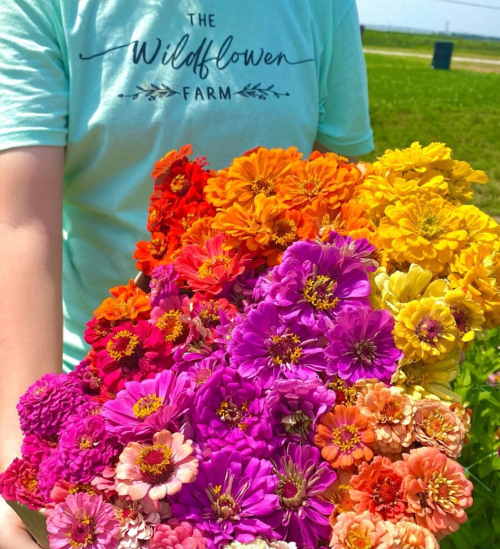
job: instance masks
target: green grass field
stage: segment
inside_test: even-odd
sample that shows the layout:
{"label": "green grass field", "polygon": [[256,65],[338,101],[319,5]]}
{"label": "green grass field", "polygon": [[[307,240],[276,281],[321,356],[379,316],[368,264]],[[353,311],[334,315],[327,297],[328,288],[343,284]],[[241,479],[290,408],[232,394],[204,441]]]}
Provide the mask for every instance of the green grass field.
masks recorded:
{"label": "green grass field", "polygon": [[384,32],[372,30],[365,30],[363,37],[363,44],[368,47],[392,48],[405,50],[410,49],[422,51],[432,52],[434,43],[436,40],[454,41],[454,53],[461,55],[466,54],[491,56],[500,57],[500,40],[477,40],[457,38],[444,35],[427,35],[411,34],[395,32]]}
{"label": "green grass field", "polygon": [[500,216],[500,74],[461,70],[442,71],[430,69],[428,60],[392,57],[366,53],[369,81],[371,115],[376,145],[375,152],[362,159],[371,161],[389,148],[405,148],[415,141],[425,144],[435,141],[444,142],[453,149],[453,157],[470,163],[474,168],[486,171],[491,182],[484,186],[476,185],[475,204],[490,214]]}

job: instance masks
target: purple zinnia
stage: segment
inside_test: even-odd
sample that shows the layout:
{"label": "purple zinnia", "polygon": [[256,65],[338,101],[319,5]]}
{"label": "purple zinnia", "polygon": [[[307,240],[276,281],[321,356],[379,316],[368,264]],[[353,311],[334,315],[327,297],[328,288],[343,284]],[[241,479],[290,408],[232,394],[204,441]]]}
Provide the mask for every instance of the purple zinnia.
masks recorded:
{"label": "purple zinnia", "polygon": [[151,291],[150,294],[151,306],[154,307],[158,306],[162,300],[179,295],[179,288],[177,282],[178,275],[174,270],[172,262],[166,265],[161,265],[153,269],[151,273],[150,284]]}
{"label": "purple zinnia", "polygon": [[39,466],[41,462],[49,457],[55,450],[57,443],[53,440],[43,439],[34,434],[29,434],[23,439],[21,451],[23,458],[27,460],[34,465]]}
{"label": "purple zinnia", "polygon": [[390,382],[392,374],[397,370],[397,361],[403,355],[396,347],[392,333],[394,326],[394,316],[386,310],[372,310],[366,307],[357,307],[344,310],[338,315],[334,326],[328,335],[330,343],[325,352],[330,359],[325,370],[330,375],[337,375],[342,379],[353,382],[363,378],[376,378],[380,381]]}
{"label": "purple zinnia", "polygon": [[86,400],[79,383],[68,375],[51,373],[45,375],[33,384],[21,398],[17,406],[22,431],[26,434],[32,433],[46,439],[57,435],[69,416],[75,413],[76,408]]}
{"label": "purple zinnia", "polygon": [[318,331],[318,320],[325,318],[334,318],[344,307],[368,304],[368,300],[371,290],[366,269],[358,258],[347,256],[339,249],[331,245],[308,241],[298,241],[285,251],[281,265],[276,266],[267,278],[267,300],[275,302],[281,309],[284,319],[294,318],[309,328]]}
{"label": "purple zinnia", "polygon": [[325,387],[319,378],[304,380],[296,379],[280,380],[275,382],[267,398],[267,404],[274,435],[283,439],[292,439],[298,442],[307,442],[314,445],[314,439],[316,424],[320,421],[323,414],[332,409],[335,403],[336,396],[334,392]]}
{"label": "purple zinnia", "polygon": [[376,247],[365,238],[355,239],[349,236],[343,236],[333,231],[331,231],[327,242],[337,248],[340,249],[345,256],[358,258],[368,271],[375,271],[379,263],[372,257],[376,251]]}
{"label": "purple zinnia", "polygon": [[133,442],[139,442],[151,440],[156,432],[166,429],[173,431],[179,431],[183,421],[183,417],[191,405],[193,396],[192,384],[186,373],[176,374],[170,370],[165,370],[152,379],[144,380],[140,382],[133,381],[125,383],[125,388],[117,394],[116,399],[105,402],[103,406],[102,415],[107,419],[107,430],[116,436],[123,445]]}
{"label": "purple zinnia", "polygon": [[205,384],[211,377],[215,370],[227,367],[227,355],[225,351],[217,350],[212,353],[211,355],[193,363],[190,367],[187,372],[189,378],[194,384],[196,389]]}
{"label": "purple zinnia", "polygon": [[82,418],[75,416],[71,417],[67,429],[62,433],[57,451],[60,462],[64,469],[63,478],[71,483],[89,483],[99,473],[107,467],[112,465],[120,453],[122,448],[115,437],[109,431],[104,419],[101,415],[90,415]]}
{"label": "purple zinnia", "polygon": [[326,462],[320,463],[320,452],[316,447],[299,445],[291,442],[284,452],[276,468],[279,482],[276,491],[279,498],[279,509],[269,517],[268,522],[278,533],[284,541],[295,542],[301,549],[314,549],[323,542],[327,547],[331,529],[329,522],[329,517],[334,508],[333,504],[320,498],[322,494],[336,479],[335,473]]}
{"label": "purple zinnia", "polygon": [[267,522],[268,515],[278,509],[278,498],[276,494],[277,478],[272,472],[271,462],[253,457],[248,459],[238,452],[221,451],[212,453],[210,460],[200,463],[197,477],[194,483],[185,485],[180,496],[172,504],[173,515],[188,520],[194,521],[206,538],[210,549],[218,548],[232,541],[248,543],[260,535],[266,538],[277,537]]}
{"label": "purple zinnia", "polygon": [[82,388],[83,393],[93,396],[99,395],[101,390],[102,382],[101,378],[94,372],[90,369],[90,360],[85,359],[76,366],[74,371],[69,374],[70,377],[75,378]]}
{"label": "purple zinnia", "polygon": [[[233,330],[232,339],[228,347],[230,355],[230,364],[237,369],[242,377],[251,379],[258,378],[264,389],[269,388],[276,379],[283,375],[304,378],[315,376],[314,372],[323,370],[325,363],[324,351],[317,337],[311,337],[309,330],[295,322],[286,322],[281,318],[277,306],[270,302],[262,302],[254,309],[249,311],[244,320]],[[327,345],[325,340],[323,346]]]}
{"label": "purple zinnia", "polygon": [[260,385],[256,382],[252,382],[244,379],[232,368],[223,368],[215,371],[207,382],[201,386],[196,395],[192,425],[196,431],[196,442],[201,443],[206,442],[213,451],[228,448],[239,451],[246,456],[266,457],[272,450],[272,429],[269,421],[267,409]]}

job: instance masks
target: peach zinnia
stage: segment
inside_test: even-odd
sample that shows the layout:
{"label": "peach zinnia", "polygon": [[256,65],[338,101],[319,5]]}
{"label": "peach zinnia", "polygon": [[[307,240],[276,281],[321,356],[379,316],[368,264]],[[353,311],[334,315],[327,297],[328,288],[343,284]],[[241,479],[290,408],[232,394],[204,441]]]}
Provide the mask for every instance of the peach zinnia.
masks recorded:
{"label": "peach zinnia", "polygon": [[403,461],[392,463],[389,458],[377,455],[371,463],[362,463],[359,468],[358,474],[353,476],[351,480],[352,489],[349,496],[355,503],[353,510],[359,514],[367,510],[381,519],[396,523],[407,515],[407,506],[405,494],[403,488],[403,477],[405,473]]}
{"label": "peach zinnia", "polygon": [[385,383],[376,383],[358,394],[357,404],[360,410],[371,422],[375,431],[376,441],[375,447],[384,453],[400,453],[404,447],[408,447],[413,441],[412,431],[416,405],[412,397],[404,394],[400,389],[393,387],[387,387]]}
{"label": "peach zinnia", "polygon": [[415,419],[415,438],[422,444],[426,446],[435,446],[451,458],[456,458],[460,457],[461,452],[466,435],[466,428],[464,424],[456,414],[447,406],[439,401],[428,399],[418,401]]}
{"label": "peach zinnia", "polygon": [[401,521],[396,526],[401,536],[400,549],[439,549],[439,545],[435,537],[428,529],[408,521]]}
{"label": "peach zinnia", "polygon": [[344,513],[339,516],[336,524],[333,529],[330,545],[331,549],[392,549],[399,547],[400,535],[398,530],[392,523],[378,519],[369,513],[369,511],[366,511],[360,515],[353,512]]}
{"label": "peach zinnia", "polygon": [[315,440],[316,445],[322,449],[321,455],[334,468],[348,468],[354,465],[358,465],[365,461],[369,461],[374,457],[371,447],[375,441],[373,428],[366,417],[362,415],[356,406],[350,406],[336,405],[333,413],[326,413],[317,429]]}
{"label": "peach zinnia", "polygon": [[417,449],[411,450],[409,454],[403,454],[406,468],[406,476],[404,480],[404,488],[407,495],[409,508],[416,516],[417,523],[427,528],[439,539],[458,530],[459,526],[467,520],[465,510],[472,505],[472,483],[465,477],[463,469],[458,463],[451,459],[434,447],[424,447]]}
{"label": "peach zinnia", "polygon": [[194,482],[196,478],[198,469],[198,459],[193,455],[194,449],[192,440],[184,441],[184,435],[163,430],[154,435],[152,445],[130,442],[119,457],[120,462],[116,467],[117,493],[121,496],[128,496],[134,501],[143,500],[156,506],[158,501],[181,490],[183,484]]}

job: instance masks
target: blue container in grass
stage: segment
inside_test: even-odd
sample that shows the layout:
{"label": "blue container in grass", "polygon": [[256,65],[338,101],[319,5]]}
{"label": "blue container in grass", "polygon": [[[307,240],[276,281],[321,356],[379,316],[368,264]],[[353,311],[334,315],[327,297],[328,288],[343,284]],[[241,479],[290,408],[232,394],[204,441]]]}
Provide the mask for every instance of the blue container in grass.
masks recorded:
{"label": "blue container in grass", "polygon": [[450,68],[453,50],[454,43],[450,42],[436,41],[434,44],[434,53],[431,68],[436,69],[449,70]]}

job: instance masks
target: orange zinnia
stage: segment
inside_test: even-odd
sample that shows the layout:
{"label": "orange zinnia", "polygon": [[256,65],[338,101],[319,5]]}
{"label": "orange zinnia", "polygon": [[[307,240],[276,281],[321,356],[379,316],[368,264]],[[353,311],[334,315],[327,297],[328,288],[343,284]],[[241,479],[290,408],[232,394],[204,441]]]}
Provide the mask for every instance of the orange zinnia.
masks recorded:
{"label": "orange zinnia", "polygon": [[138,260],[136,264],[137,269],[149,276],[154,268],[160,265],[169,263],[178,252],[180,248],[180,242],[177,236],[171,235],[165,236],[165,234],[160,232],[154,232],[150,242],[142,241],[136,243],[137,248],[134,253],[134,258]]}
{"label": "orange zinnia", "polygon": [[170,151],[161,159],[156,163],[152,172],[152,178],[156,179],[162,175],[164,175],[168,173],[173,163],[185,157],[189,156],[193,154],[193,150],[191,145],[187,144],[180,148],[179,151],[175,150]]}
{"label": "orange zinnia", "polygon": [[376,440],[372,425],[356,406],[336,405],[333,413],[329,412],[323,418],[317,429],[317,433],[315,437],[315,444],[321,449],[321,455],[334,468],[341,468],[346,469],[372,460],[374,454],[371,448]]}
{"label": "orange zinnia", "polygon": [[204,217],[195,221],[194,222],[181,237],[182,246],[193,244],[197,244],[203,247],[207,240],[217,235],[219,233],[212,228],[215,218],[213,217]]}
{"label": "orange zinnia", "polygon": [[113,297],[105,299],[99,307],[93,313],[97,319],[105,319],[109,321],[126,320],[134,321],[137,320],[148,320],[150,315],[151,307],[148,295],[134,284],[132,278],[126,286],[119,286],[111,288],[110,292]]}

